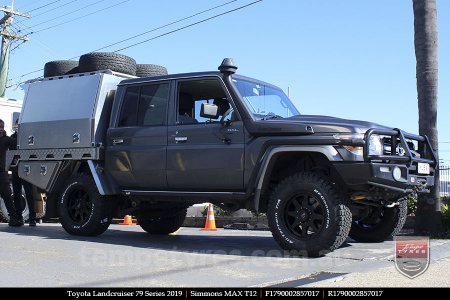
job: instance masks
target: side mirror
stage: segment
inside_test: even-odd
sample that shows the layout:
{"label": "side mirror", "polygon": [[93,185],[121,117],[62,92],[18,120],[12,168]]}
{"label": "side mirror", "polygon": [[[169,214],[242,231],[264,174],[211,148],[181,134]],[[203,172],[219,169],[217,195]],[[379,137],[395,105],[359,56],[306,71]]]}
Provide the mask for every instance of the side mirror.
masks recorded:
{"label": "side mirror", "polygon": [[217,105],[213,104],[202,103],[201,105],[201,109],[200,116],[204,118],[217,119],[219,118],[219,108]]}

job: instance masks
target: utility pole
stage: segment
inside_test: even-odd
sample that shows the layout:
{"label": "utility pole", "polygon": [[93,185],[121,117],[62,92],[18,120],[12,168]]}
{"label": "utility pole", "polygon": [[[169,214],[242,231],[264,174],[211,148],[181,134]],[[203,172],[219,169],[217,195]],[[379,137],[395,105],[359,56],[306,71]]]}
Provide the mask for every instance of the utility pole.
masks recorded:
{"label": "utility pole", "polygon": [[12,3],[10,7],[6,6],[0,9],[0,11],[4,11],[4,17],[0,21],[0,34],[2,37],[2,41],[0,59],[0,97],[4,97],[5,95],[7,81],[10,45],[12,40],[19,40],[26,41],[29,39],[25,36],[19,36],[10,32],[11,23],[12,25],[14,14],[21,17],[30,18],[30,16],[19,12],[14,10],[14,0],[12,0]]}

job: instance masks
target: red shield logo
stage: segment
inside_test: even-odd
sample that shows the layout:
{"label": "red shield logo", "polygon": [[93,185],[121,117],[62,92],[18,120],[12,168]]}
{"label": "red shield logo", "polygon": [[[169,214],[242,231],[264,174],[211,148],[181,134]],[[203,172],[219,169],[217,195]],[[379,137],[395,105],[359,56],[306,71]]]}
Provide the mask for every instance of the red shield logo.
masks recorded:
{"label": "red shield logo", "polygon": [[407,237],[401,236],[396,238],[395,243],[395,249],[396,253],[395,258],[395,265],[398,271],[409,278],[412,279],[424,273],[427,269],[429,265],[429,237],[417,237],[411,236]]}

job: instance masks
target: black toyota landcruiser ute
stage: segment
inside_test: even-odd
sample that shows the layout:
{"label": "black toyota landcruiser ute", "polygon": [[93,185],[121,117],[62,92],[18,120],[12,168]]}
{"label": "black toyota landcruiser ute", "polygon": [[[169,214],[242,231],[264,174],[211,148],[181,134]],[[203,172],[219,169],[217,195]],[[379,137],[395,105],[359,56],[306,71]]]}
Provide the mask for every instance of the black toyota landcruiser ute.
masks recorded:
{"label": "black toyota landcruiser ute", "polygon": [[[305,256],[319,256],[337,249],[348,237],[361,242],[380,242],[398,234],[406,219],[408,194],[428,192],[433,183],[436,163],[428,138],[369,122],[301,114],[280,88],[265,82],[235,74],[237,69],[231,59],[224,59],[217,72],[173,74],[121,80],[107,97],[96,130],[102,130],[102,143],[92,145],[97,148],[93,155],[65,155],[58,158],[58,153],[39,157],[43,150],[34,156],[27,152],[14,152],[24,179],[33,167],[33,160],[37,160],[38,173],[44,177],[48,173],[45,161],[55,161],[52,183],[47,185],[48,200],[53,199],[63,226],[69,233],[77,235],[98,235],[106,230],[114,216],[135,215],[140,226],[150,234],[170,234],[182,227],[188,205],[209,202],[228,210],[246,209],[266,214],[273,237],[283,249]],[[63,80],[76,80],[77,74],[45,81],[50,85],[63,84]],[[80,143],[80,134],[74,133],[73,144]],[[35,141],[30,134],[27,145],[37,146]],[[93,75],[85,73],[83,80]]]}

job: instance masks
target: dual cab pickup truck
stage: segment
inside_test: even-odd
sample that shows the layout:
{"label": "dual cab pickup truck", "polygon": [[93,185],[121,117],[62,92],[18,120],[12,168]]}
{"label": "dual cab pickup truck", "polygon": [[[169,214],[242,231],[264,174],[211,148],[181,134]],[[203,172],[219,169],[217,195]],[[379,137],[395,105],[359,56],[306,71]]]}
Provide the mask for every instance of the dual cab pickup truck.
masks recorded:
{"label": "dual cab pickup truck", "polygon": [[47,214],[59,216],[63,227],[69,234],[94,236],[105,232],[114,216],[136,215],[141,228],[152,234],[169,234],[179,229],[185,217],[187,207],[196,203],[210,202],[228,210],[247,209],[266,213],[273,236],[283,249],[306,256],[319,256],[338,248],[348,236],[361,242],[380,242],[397,234],[404,224],[407,210],[405,196],[412,193],[426,192],[433,183],[436,163],[428,138],[368,122],[301,114],[280,88],[265,82],[235,74],[237,69],[231,59],[224,59],[218,71],[166,75],[138,78],[105,70],[50,77],[29,82],[20,121],[19,150],[9,152],[9,162],[18,166],[20,177],[32,183],[47,195]]}

